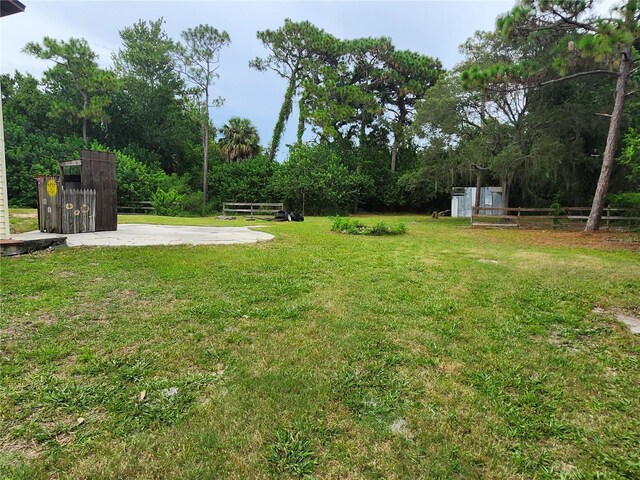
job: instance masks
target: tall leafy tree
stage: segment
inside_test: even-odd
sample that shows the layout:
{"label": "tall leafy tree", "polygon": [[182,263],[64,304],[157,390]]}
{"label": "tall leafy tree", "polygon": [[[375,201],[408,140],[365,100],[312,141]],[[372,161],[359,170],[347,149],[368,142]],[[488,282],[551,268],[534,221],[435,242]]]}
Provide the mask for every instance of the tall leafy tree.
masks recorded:
{"label": "tall leafy tree", "polygon": [[233,117],[219,130],[222,136],[219,141],[220,151],[229,163],[239,162],[246,159],[255,157],[260,152],[259,137],[256,127],[252,124],[250,120],[237,117]]}
{"label": "tall leafy tree", "polygon": [[24,51],[41,59],[53,61],[55,65],[46,71],[44,76],[47,88],[55,94],[56,100],[52,106],[51,115],[65,117],[74,122],[79,121],[81,125],[83,142],[87,144],[87,131],[89,122],[100,123],[109,121],[109,117],[105,110],[111,101],[110,94],[115,87],[115,81],[112,73],[99,68],[97,62],[98,57],[84,39],[72,38],[67,41],[57,40],[46,36],[42,43],[30,42],[24,47]]}
{"label": "tall leafy tree", "polygon": [[[424,101],[419,105],[415,128],[419,135],[426,138],[430,146],[422,156],[424,164],[417,175],[426,175],[438,181],[427,186],[445,190],[456,184],[467,184],[475,179],[478,188],[489,181],[501,184],[503,192],[503,206],[508,206],[510,197],[518,196],[529,204],[548,206],[555,199],[574,202],[585,199],[584,186],[595,180],[593,151],[602,135],[602,120],[593,113],[605,110],[608,102],[602,90],[603,79],[584,77],[576,80],[582,88],[573,88],[567,83],[557,83],[540,90],[524,85],[516,89],[504,81],[504,65],[519,61],[539,60],[540,46],[525,39],[512,41],[494,32],[478,32],[460,47],[466,59],[428,92]],[[477,195],[474,205],[479,206],[480,199]]]}
{"label": "tall leafy tree", "polygon": [[208,201],[208,167],[210,134],[212,129],[210,118],[210,107],[222,105],[223,101],[221,97],[211,98],[211,87],[219,76],[217,72],[220,62],[220,53],[223,47],[228,46],[231,42],[229,34],[225,31],[220,31],[209,25],[202,24],[184,31],[181,35],[183,43],[178,44],[178,54],[181,65],[181,71],[188,83],[192,85],[192,91],[198,116],[201,120],[203,135],[202,139],[203,145],[203,196],[205,206]]}
{"label": "tall leafy tree", "polygon": [[[250,62],[250,66],[260,71],[272,70],[281,77],[288,80],[287,86],[272,137],[269,152],[269,159],[274,159],[287,123],[293,107],[293,101],[303,80],[309,77],[311,71],[316,68],[337,63],[335,51],[339,48],[339,41],[332,36],[307,21],[295,22],[287,18],[283,26],[275,30],[266,30],[257,32],[257,37],[270,52],[266,58],[256,58]],[[298,136],[300,140],[304,131],[304,105],[301,109],[301,117],[299,121]]]}
{"label": "tall leafy tree", "polygon": [[499,63],[507,63],[525,59],[531,55],[531,45],[527,42],[514,43],[494,32],[477,32],[462,45],[459,50],[466,56],[465,61],[455,70],[459,74],[462,69],[462,84],[466,91],[461,96],[465,103],[466,116],[465,121],[468,142],[462,150],[472,153],[470,166],[476,177],[476,194],[474,206],[479,207],[483,177],[491,173],[500,180],[502,188],[502,205],[506,208],[509,204],[509,191],[519,172],[530,157],[531,144],[525,125],[530,101],[528,89],[514,90],[503,82],[500,73],[488,75],[469,75],[465,69],[471,68],[475,71],[490,69]]}
{"label": "tall leafy tree", "polygon": [[416,104],[435,83],[441,71],[441,65],[439,61],[418,53],[406,50],[397,51],[388,37],[358,39],[341,42],[335,52],[339,54],[338,61],[334,64],[317,67],[303,84],[304,93],[310,118],[322,128],[325,137],[334,138],[344,136],[348,139],[357,137],[360,145],[365,145],[367,133],[377,125],[392,133],[391,171],[395,173],[399,147],[405,138],[405,129],[412,122]]}
{"label": "tall leafy tree", "polygon": [[[556,40],[550,48],[553,62],[544,64],[533,62],[511,65],[503,70],[506,79],[516,86],[524,79],[528,83],[537,78],[537,85],[542,86],[590,75],[608,75],[615,78],[614,101],[602,163],[590,214],[585,229],[591,231],[598,230],[605,203],[624,115],[624,104],[628,97],[630,83],[638,71],[637,63],[640,58],[640,0],[627,0],[619,7],[612,10],[611,16],[598,16],[593,13],[594,0],[571,1],[567,0],[522,0],[511,12],[500,19],[498,25],[502,32],[515,38],[528,38],[540,41],[552,35]],[[591,68],[592,62],[598,63],[597,68]],[[591,60],[587,64],[585,69],[585,60]]]}
{"label": "tall leafy tree", "polygon": [[408,50],[392,51],[385,51],[381,59],[381,65],[374,71],[372,84],[386,110],[388,121],[392,134],[391,171],[395,173],[399,146],[405,138],[405,130],[412,122],[416,104],[436,82],[442,70],[441,64],[439,60]]}
{"label": "tall leafy tree", "polygon": [[311,124],[318,128],[321,139],[326,141],[339,140],[351,142],[357,139],[360,147],[366,143],[367,134],[382,117],[384,108],[372,87],[372,74],[377,60],[385,50],[392,50],[393,46],[390,39],[384,37],[349,40],[340,42],[339,57],[337,64],[318,66],[310,77],[302,82],[304,109]]}
{"label": "tall leafy tree", "polygon": [[186,115],[179,99],[184,89],[184,83],[177,72],[175,55],[176,45],[163,30],[163,18],[161,18],[154,21],[139,21],[132,25],[121,30],[122,47],[113,56],[114,70],[120,80],[120,89],[115,99],[112,116],[118,119],[110,129],[110,141],[120,147],[135,144],[157,154],[162,160],[163,167],[168,171],[173,171],[176,167],[173,163],[174,158],[180,153],[185,139]]}
{"label": "tall leafy tree", "polygon": [[5,74],[0,75],[3,108],[3,112],[6,120],[21,125],[31,131],[38,129],[41,133],[50,133],[52,119],[47,117],[51,107],[52,99],[50,95],[43,91],[41,84],[36,78],[29,74],[23,74],[17,71],[13,75]]}
{"label": "tall leafy tree", "polygon": [[30,75],[17,72],[12,76],[4,74],[0,76],[4,122],[4,132],[6,144],[7,184],[10,206],[33,207],[36,203],[34,176],[39,175],[57,174],[59,170],[58,163],[59,159],[73,159],[83,144],[80,135],[71,135],[70,125],[48,115],[54,99],[50,93],[42,89],[39,81]]}

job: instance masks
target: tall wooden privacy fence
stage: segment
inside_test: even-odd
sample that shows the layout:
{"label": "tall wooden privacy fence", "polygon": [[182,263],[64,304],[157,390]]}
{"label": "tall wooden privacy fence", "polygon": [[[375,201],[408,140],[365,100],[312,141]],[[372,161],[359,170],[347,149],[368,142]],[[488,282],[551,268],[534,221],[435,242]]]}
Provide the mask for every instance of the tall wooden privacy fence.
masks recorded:
{"label": "tall wooden privacy fence", "polygon": [[[591,207],[530,208],[508,208],[486,207],[472,207],[471,227],[480,227],[514,228],[535,229],[556,229],[577,230],[585,227]],[[614,208],[608,207],[604,209],[600,228],[610,230],[628,230],[640,227],[640,210],[628,208]]]}

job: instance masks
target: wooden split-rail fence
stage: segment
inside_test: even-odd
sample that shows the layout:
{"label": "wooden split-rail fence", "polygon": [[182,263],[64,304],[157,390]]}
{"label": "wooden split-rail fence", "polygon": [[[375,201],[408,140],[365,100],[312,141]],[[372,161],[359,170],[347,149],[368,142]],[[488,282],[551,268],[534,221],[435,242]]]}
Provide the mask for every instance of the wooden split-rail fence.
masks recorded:
{"label": "wooden split-rail fence", "polygon": [[38,215],[39,229],[43,232],[69,234],[75,233],[96,232],[96,190],[90,189],[66,189],[60,186],[58,177],[42,177],[37,178],[38,197],[39,201],[38,208]]}
{"label": "wooden split-rail fence", "polygon": [[[471,227],[518,228],[533,229],[537,228],[552,229],[581,229],[585,226],[591,207],[528,208],[503,208],[482,206],[472,208]],[[611,230],[628,230],[640,226],[640,213],[637,209],[608,207],[604,209],[600,224],[602,229]]]}

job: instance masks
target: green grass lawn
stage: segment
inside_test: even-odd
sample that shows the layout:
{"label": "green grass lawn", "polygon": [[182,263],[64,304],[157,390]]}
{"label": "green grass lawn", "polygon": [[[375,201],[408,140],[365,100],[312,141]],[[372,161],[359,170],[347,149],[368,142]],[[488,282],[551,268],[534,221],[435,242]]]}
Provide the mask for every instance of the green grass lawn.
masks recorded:
{"label": "green grass lawn", "polygon": [[[395,237],[348,236],[330,232],[330,219],[309,217],[304,223],[270,224],[264,229],[277,237],[271,242],[241,246],[190,246],[63,249],[1,260],[0,373],[0,478],[101,478],[338,478],[342,479],[487,478],[640,478],[640,341],[610,315],[592,313],[594,306],[638,313],[640,306],[640,253],[603,235],[587,236],[577,233],[470,230],[465,221],[404,216],[384,218],[390,223],[406,222],[407,234]],[[232,222],[125,215],[119,221],[204,225],[248,225],[244,219]]]}
{"label": "green grass lawn", "polygon": [[37,211],[36,209],[19,208],[11,208],[9,216],[11,233],[22,233],[39,229],[38,228]]}

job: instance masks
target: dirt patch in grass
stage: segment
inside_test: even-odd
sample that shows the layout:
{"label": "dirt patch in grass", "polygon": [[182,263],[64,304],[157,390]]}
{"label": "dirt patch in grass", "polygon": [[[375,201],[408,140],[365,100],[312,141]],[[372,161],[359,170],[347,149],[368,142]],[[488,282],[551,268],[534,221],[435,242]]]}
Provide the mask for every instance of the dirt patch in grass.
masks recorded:
{"label": "dirt patch in grass", "polygon": [[0,451],[6,454],[14,455],[20,458],[31,459],[38,457],[43,450],[43,446],[33,441],[29,441],[21,439],[11,438],[7,436],[2,436],[0,439]]}
{"label": "dirt patch in grass", "polygon": [[56,322],[57,318],[49,312],[43,312],[34,319],[30,315],[21,321],[9,320],[9,325],[3,328],[0,328],[0,339],[9,340],[16,340],[21,339],[32,333],[41,326],[46,326],[51,325]]}
{"label": "dirt patch in grass", "polygon": [[534,230],[521,230],[510,232],[509,239],[515,243],[530,244],[552,247],[574,247],[591,248],[611,250],[619,250],[640,251],[640,234],[634,233],[610,232],[597,232],[593,233],[577,232],[565,232]]}
{"label": "dirt patch in grass", "polygon": [[172,294],[145,296],[136,291],[128,289],[119,289],[113,291],[106,297],[104,302],[105,306],[112,304],[115,300],[121,307],[132,307],[142,311],[142,314],[149,315],[152,308],[161,308],[163,312],[173,311],[180,303],[178,299]]}
{"label": "dirt patch in grass", "polygon": [[628,310],[617,308],[612,308],[608,310],[598,306],[593,308],[592,312],[598,315],[605,315],[615,317],[616,320],[627,327],[633,334],[640,334],[640,314],[638,313],[639,307]]}
{"label": "dirt patch in grass", "polygon": [[438,365],[439,370],[445,375],[449,376],[458,374],[465,367],[461,363],[448,359],[446,360],[442,360]]}
{"label": "dirt patch in grass", "polygon": [[557,255],[535,251],[522,251],[514,253],[511,257],[516,263],[516,267],[527,269],[557,268],[559,266],[570,268],[601,268],[604,264],[602,260],[585,255],[576,255],[569,258],[561,257]]}

